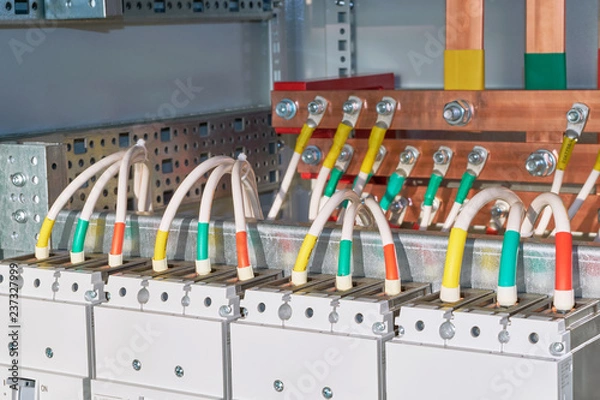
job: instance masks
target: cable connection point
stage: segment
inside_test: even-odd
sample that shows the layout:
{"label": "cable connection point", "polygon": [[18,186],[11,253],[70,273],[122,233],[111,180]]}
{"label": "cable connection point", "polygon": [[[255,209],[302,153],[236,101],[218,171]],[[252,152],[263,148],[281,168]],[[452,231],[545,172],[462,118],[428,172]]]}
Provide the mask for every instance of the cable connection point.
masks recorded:
{"label": "cable connection point", "polygon": [[245,153],[240,153],[237,158],[237,160],[244,162],[247,161],[247,157]]}
{"label": "cable connection point", "polygon": [[166,271],[168,268],[168,263],[166,258],[158,260],[155,259],[152,259],[152,263],[153,269],[154,271],[159,272]]}

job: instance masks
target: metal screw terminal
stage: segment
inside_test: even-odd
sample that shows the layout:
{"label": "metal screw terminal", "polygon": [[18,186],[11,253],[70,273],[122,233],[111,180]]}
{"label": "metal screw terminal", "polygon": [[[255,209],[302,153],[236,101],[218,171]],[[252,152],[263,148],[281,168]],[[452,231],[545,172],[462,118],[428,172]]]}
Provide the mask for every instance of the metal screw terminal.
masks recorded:
{"label": "metal screw terminal", "polygon": [[528,172],[533,176],[544,177],[550,175],[554,172],[556,166],[556,162],[555,157],[550,151],[543,149],[534,152],[530,154],[526,161],[525,167]]}
{"label": "metal screw terminal", "polygon": [[24,186],[27,181],[27,178],[21,173],[16,173],[12,175],[11,176],[11,181],[15,186],[20,187]]}
{"label": "metal screw terminal", "polygon": [[225,317],[229,315],[232,311],[232,307],[228,305],[224,305],[219,308],[219,314],[221,317]]}
{"label": "metal screw terminal", "polygon": [[18,223],[26,223],[28,218],[27,217],[27,213],[24,211],[26,210],[18,209],[20,210],[16,210],[12,215],[13,219]]}
{"label": "metal screw terminal", "polygon": [[442,323],[439,329],[439,334],[441,338],[445,340],[449,340],[453,338],[455,335],[456,329],[455,331],[455,326],[449,321],[444,321],[446,322]]}
{"label": "metal screw terminal", "polygon": [[349,161],[350,158],[353,154],[352,147],[349,145],[345,144],[342,149],[339,156],[338,157],[338,161],[343,162]]}
{"label": "metal screw terminal", "polygon": [[508,331],[507,330],[503,330],[499,332],[498,337],[499,342],[504,344],[509,342],[510,338],[510,335]]}
{"label": "metal screw terminal", "polygon": [[318,115],[323,113],[325,109],[325,107],[322,101],[318,100],[314,100],[309,103],[307,107],[308,108],[308,112],[313,115]]}
{"label": "metal screw terminal", "polygon": [[401,197],[396,201],[392,202],[390,205],[390,211],[393,213],[399,213],[403,211],[404,209],[410,205],[410,203],[405,197]]}
{"label": "metal screw terminal", "polygon": [[473,149],[468,155],[468,162],[474,165],[480,165],[484,162],[485,158],[485,156],[481,150],[477,149]]}
{"label": "metal screw terminal", "polygon": [[278,311],[278,315],[281,320],[288,320],[291,318],[292,314],[292,310],[291,306],[287,303],[283,303],[279,308]]}
{"label": "metal screw terminal", "polygon": [[384,323],[380,322],[376,322],[372,325],[372,329],[373,333],[377,334],[381,334],[385,332],[386,327]]}
{"label": "metal screw terminal", "polygon": [[465,126],[471,121],[473,112],[471,105],[467,101],[463,100],[455,100],[445,105],[443,111],[443,117],[448,124],[455,126]]}
{"label": "metal screw terminal", "polygon": [[333,398],[333,393],[332,389],[328,387],[324,387],[322,390],[322,394],[325,399],[329,399]]}
{"label": "metal screw terminal", "polygon": [[49,347],[48,346],[45,350],[45,354],[47,358],[53,358],[53,349]]}
{"label": "metal screw terminal", "polygon": [[567,119],[569,123],[573,123],[574,124],[582,122],[584,118],[584,113],[582,109],[575,107],[573,108],[567,112]]}
{"label": "metal screw terminal", "polygon": [[490,212],[492,217],[497,219],[498,218],[505,217],[508,212],[508,210],[504,204],[496,204],[491,208]]}
{"label": "metal screw terminal", "polygon": [[273,384],[274,389],[278,392],[282,392],[284,389],[284,385],[282,381],[280,380],[275,380]]}
{"label": "metal screw terminal", "polygon": [[335,311],[330,312],[330,313],[328,318],[330,323],[337,323],[339,320],[339,314]]}
{"label": "metal screw terminal", "polygon": [[288,99],[282,99],[277,105],[275,109],[276,113],[278,116],[287,120],[292,119],[296,114],[297,110],[297,106],[292,100]]}
{"label": "metal screw terminal", "polygon": [[564,352],[565,348],[564,344],[561,342],[555,342],[550,345],[550,353],[555,356],[560,356]]}
{"label": "metal screw terminal", "polygon": [[439,149],[441,150],[436,151],[433,156],[433,160],[435,164],[443,165],[447,164],[450,160],[450,156],[448,152],[444,149]]}
{"label": "metal screw terminal", "polygon": [[393,108],[392,103],[386,100],[384,100],[377,103],[376,108],[376,112],[381,115],[389,115],[394,111]]}
{"label": "metal screw terminal", "polygon": [[97,296],[98,295],[96,291],[92,290],[88,290],[87,292],[86,290],[84,297],[85,297],[87,301],[91,301],[95,299]]}
{"label": "metal screw terminal", "polygon": [[184,370],[181,366],[177,365],[174,370],[176,376],[179,377],[183,377],[184,375]]}
{"label": "metal screw terminal", "polygon": [[345,114],[351,114],[351,115],[356,113],[358,109],[358,103],[354,100],[348,100],[343,104],[342,109]]}
{"label": "metal screw terminal", "polygon": [[414,151],[410,149],[405,149],[400,155],[400,161],[404,164],[412,165],[415,161],[416,159],[416,155]]}
{"label": "metal screw terminal", "polygon": [[139,371],[141,368],[141,363],[138,359],[134,359],[132,363],[132,366],[135,371]]}
{"label": "metal screw terminal", "polygon": [[316,146],[312,145],[306,147],[301,156],[302,161],[307,164],[310,165],[318,165],[322,158],[322,153],[320,149]]}

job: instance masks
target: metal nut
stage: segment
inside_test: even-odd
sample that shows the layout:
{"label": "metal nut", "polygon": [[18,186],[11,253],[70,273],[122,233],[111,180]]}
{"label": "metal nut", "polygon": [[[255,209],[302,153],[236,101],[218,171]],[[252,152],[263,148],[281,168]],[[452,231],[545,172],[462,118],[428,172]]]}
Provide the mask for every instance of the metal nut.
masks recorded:
{"label": "metal nut", "polygon": [[530,154],[526,161],[525,168],[532,176],[543,177],[550,175],[555,171],[556,165],[556,160],[554,155],[549,151],[544,149],[540,149]]}
{"label": "metal nut", "polygon": [[584,111],[579,108],[575,107],[573,108],[567,112],[567,119],[569,123],[577,124],[578,123],[582,122],[584,118]]}
{"label": "metal nut", "polygon": [[471,121],[473,112],[472,107],[467,101],[463,100],[455,100],[445,105],[443,111],[443,117],[448,124],[455,126],[465,126]]}
{"label": "metal nut", "polygon": [[412,165],[415,161],[416,159],[416,155],[413,150],[408,149],[403,151],[400,155],[400,161],[404,164]]}
{"label": "metal nut", "polygon": [[468,162],[474,165],[480,165],[484,162],[485,158],[483,152],[477,149],[473,149],[468,155]]}
{"label": "metal nut", "polygon": [[27,217],[27,213],[24,211],[26,210],[18,209],[20,210],[16,210],[12,215],[13,219],[18,223],[26,223],[28,218]]}

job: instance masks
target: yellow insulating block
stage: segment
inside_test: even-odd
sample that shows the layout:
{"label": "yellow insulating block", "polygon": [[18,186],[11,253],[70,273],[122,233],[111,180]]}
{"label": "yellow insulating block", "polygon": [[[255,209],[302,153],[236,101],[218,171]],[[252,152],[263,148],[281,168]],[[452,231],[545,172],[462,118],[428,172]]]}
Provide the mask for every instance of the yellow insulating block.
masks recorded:
{"label": "yellow insulating block", "polygon": [[444,90],[485,90],[485,54],[483,49],[480,50],[446,50],[444,54]]}

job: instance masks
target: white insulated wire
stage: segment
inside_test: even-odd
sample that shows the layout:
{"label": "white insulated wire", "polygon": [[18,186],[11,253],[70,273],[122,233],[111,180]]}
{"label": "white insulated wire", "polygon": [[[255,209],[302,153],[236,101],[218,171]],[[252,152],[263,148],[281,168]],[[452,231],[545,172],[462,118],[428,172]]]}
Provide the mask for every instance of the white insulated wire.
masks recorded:
{"label": "white insulated wire", "polygon": [[318,175],[311,195],[309,207],[309,220],[312,221],[316,218],[320,210],[320,205],[324,190],[327,183],[327,180],[330,174],[331,170],[326,167],[321,167]]}
{"label": "white insulated wire", "polygon": [[134,146],[127,150],[121,162],[119,171],[118,184],[117,201],[115,217],[115,223],[125,223],[127,207],[127,183],[129,176],[129,170],[132,159],[136,157],[141,152],[146,153],[145,143],[143,139],[140,139]]}
{"label": "white insulated wire", "polygon": [[[535,231],[535,236],[540,236],[544,234],[552,216],[552,212],[549,208],[545,208],[540,218],[540,220]],[[550,193],[558,194],[562,186],[564,175],[564,170],[556,170],[555,173]]]}
{"label": "white insulated wire", "polygon": [[296,172],[297,167],[301,158],[301,154],[294,152],[291,159],[284,176],[282,180],[280,188],[274,200],[270,210],[267,217],[268,220],[275,220],[282,206],[290,187]]}
{"label": "white insulated wire", "polygon": [[458,215],[459,214],[462,207],[462,203],[454,202],[453,206],[448,214],[446,219],[441,230],[443,232],[448,232],[451,228]]}

